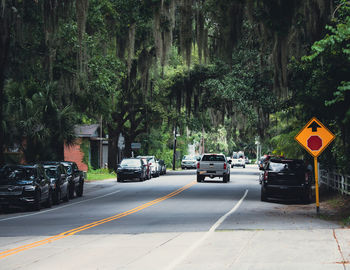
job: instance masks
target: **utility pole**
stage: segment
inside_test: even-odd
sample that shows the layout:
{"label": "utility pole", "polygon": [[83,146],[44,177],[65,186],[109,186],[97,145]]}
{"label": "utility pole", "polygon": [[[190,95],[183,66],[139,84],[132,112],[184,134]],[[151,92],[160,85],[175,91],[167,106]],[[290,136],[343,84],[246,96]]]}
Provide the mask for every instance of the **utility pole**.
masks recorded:
{"label": "utility pole", "polygon": [[205,152],[205,148],[204,137],[204,126],[202,126],[202,154],[206,153]]}
{"label": "utility pole", "polygon": [[176,146],[177,140],[176,136],[177,138],[176,126],[175,124],[174,129],[174,137],[173,152],[173,170],[177,169],[175,168],[176,158]]}
{"label": "utility pole", "polygon": [[100,160],[100,168],[103,168],[103,140],[102,135],[103,137],[102,128],[102,121],[103,119],[101,114],[100,119],[100,133],[99,135],[100,139],[99,137],[100,147],[100,152],[99,150],[100,158],[99,156]]}

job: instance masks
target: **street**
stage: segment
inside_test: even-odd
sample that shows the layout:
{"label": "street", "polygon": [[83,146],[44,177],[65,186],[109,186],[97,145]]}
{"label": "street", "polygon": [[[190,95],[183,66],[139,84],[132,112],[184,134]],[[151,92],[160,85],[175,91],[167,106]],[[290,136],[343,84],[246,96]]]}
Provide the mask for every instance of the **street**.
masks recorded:
{"label": "street", "polygon": [[350,269],[350,230],[339,227],[336,223],[316,218],[314,205],[304,205],[297,202],[260,202],[259,172],[256,165],[249,165],[245,168],[231,168],[231,182],[222,184],[221,179],[208,179],[203,183],[196,183],[196,170],[189,170],[170,172],[163,176],[143,182],[130,182],[118,183],[113,179],[86,183],[84,196],[39,212],[15,211],[0,215],[0,269],[120,269],[161,270],[256,269]]}

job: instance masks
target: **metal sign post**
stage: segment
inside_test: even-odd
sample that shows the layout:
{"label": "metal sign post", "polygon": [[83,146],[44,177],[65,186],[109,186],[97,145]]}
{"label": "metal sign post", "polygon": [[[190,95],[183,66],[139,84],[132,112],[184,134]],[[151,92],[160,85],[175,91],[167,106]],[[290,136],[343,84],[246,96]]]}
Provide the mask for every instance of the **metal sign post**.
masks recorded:
{"label": "metal sign post", "polygon": [[318,176],[318,164],[317,157],[314,157],[314,162],[315,178],[315,184],[316,200],[316,211],[318,215],[319,213],[319,193]]}
{"label": "metal sign post", "polygon": [[315,183],[316,201],[316,207],[317,215],[319,212],[319,197],[318,174],[318,165],[317,158],[322,152],[334,139],[335,135],[326,128],[320,121],[313,117],[305,126],[295,137],[295,140],[311,154],[314,158]]}

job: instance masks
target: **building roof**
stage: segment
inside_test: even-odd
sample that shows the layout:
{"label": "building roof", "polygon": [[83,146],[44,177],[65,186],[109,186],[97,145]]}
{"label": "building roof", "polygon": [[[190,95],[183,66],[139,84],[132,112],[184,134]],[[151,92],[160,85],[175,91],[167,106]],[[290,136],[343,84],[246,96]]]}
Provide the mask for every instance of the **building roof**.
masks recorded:
{"label": "building roof", "polygon": [[91,125],[76,125],[74,129],[75,135],[78,137],[87,137],[91,138],[93,137],[97,137],[99,136],[98,132],[99,126],[99,124],[93,124]]}

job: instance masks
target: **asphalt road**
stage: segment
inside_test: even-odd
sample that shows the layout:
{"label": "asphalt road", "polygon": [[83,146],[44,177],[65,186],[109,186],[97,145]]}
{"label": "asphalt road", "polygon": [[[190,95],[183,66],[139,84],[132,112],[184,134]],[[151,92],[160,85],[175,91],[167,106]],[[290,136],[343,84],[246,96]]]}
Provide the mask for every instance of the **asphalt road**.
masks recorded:
{"label": "asphalt road", "polygon": [[142,270],[173,269],[191,270],[226,269],[350,269],[350,230],[341,228],[336,224],[316,217],[314,205],[303,205],[296,202],[260,202],[260,186],[258,182],[258,170],[254,164],[244,168],[231,168],[231,182],[223,183],[215,179],[197,184],[194,170],[175,172],[144,182],[117,183],[114,179],[96,182],[86,183],[84,196],[39,212],[30,212],[16,211],[0,215],[0,269],[138,269]]}

